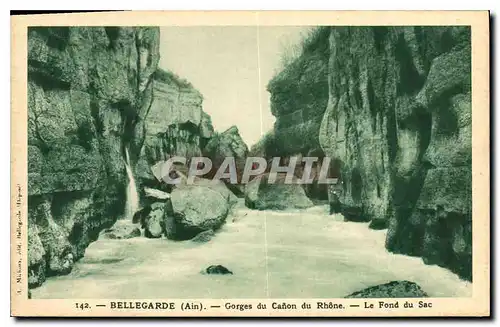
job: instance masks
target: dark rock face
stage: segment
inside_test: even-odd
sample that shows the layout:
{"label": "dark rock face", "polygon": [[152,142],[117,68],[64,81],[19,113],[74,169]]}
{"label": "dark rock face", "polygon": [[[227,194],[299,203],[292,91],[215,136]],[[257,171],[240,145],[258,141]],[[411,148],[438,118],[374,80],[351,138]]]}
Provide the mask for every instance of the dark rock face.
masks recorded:
{"label": "dark rock face", "polygon": [[[269,84],[273,106],[273,113],[279,122],[287,115],[310,108],[321,117],[320,128],[313,128],[303,135],[295,131],[285,132],[300,125],[290,121],[282,126],[277,122],[274,129],[258,146],[267,152],[273,151],[279,155],[313,150],[316,137],[325,155],[333,159],[335,171],[343,182],[341,201],[343,213],[347,220],[370,221],[372,229],[388,228],[386,247],[392,252],[420,256],[428,263],[435,263],[450,269],[466,279],[472,278],[471,197],[471,56],[470,29],[466,27],[345,27],[319,28],[317,35],[326,29],[326,36],[319,37],[308,43],[317,50],[307,50]],[[315,85],[315,91],[310,91],[311,96],[301,94],[300,86]],[[307,66],[317,63],[316,74],[308,73]],[[327,78],[328,92],[321,91],[323,76]],[[285,99],[294,99],[294,93],[299,98],[295,102],[301,104],[296,107]],[[301,141],[294,141],[294,135],[300,135]],[[314,53],[323,54],[315,58]]]}
{"label": "dark rock face", "polygon": [[279,174],[275,183],[268,183],[269,174],[264,174],[259,176],[248,183],[245,189],[245,204],[248,208],[260,210],[270,209],[281,210],[292,208],[301,209],[308,208],[314,205],[312,201],[307,197],[305,192],[301,185],[297,184],[285,184],[284,182],[285,174]]}
{"label": "dark rock face", "polygon": [[142,228],[143,227],[148,216],[152,209],[150,205],[147,205],[136,212],[133,216],[132,222],[135,224],[140,223]]}
{"label": "dark rock face", "polygon": [[91,241],[95,240],[101,230],[112,225],[123,212],[126,185],[127,181],[123,157],[125,147],[130,148],[131,156],[135,158],[142,140],[143,120],[151,104],[152,85],[151,80],[159,59],[159,28],[97,27],[35,27],[28,30],[28,137],[29,287],[41,285],[47,275],[65,274],[71,270],[74,261],[80,258]]}
{"label": "dark rock face", "polygon": [[204,273],[209,274],[234,274],[230,270],[225,267],[221,265],[211,265],[204,270]]}
{"label": "dark rock face", "polygon": [[419,285],[413,282],[407,281],[393,281],[391,282],[371,287],[358,291],[346,296],[346,298],[411,298],[428,297],[427,293],[425,293]]}

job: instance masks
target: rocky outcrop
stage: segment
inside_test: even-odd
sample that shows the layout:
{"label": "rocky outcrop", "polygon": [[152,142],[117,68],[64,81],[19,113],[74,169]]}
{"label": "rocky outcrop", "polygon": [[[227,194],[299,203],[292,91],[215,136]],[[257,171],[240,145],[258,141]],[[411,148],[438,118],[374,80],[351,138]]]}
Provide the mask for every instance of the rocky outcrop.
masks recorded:
{"label": "rocky outcrop", "polygon": [[[138,180],[140,186],[168,189],[153,176],[151,167],[157,163],[168,159],[173,156],[181,156],[187,158],[202,156],[202,151],[214,133],[210,117],[202,109],[203,98],[200,92],[194,88],[191,84],[172,73],[158,68],[154,75],[154,87],[151,107],[145,120],[144,129],[144,143],[135,169]],[[141,193],[141,198],[144,202],[145,193]]]}
{"label": "rocky outcrop", "polygon": [[197,236],[199,239],[194,242],[208,241],[215,231],[225,223],[226,218],[237,202],[237,198],[226,186],[223,182],[204,179],[200,178],[196,178],[193,184],[186,184],[182,182],[177,184],[167,199],[161,200],[157,198],[146,205],[133,216],[133,223],[140,223],[145,232],[144,235],[149,238],[159,238],[164,236],[172,240],[186,240],[191,239]]}
{"label": "rocky outcrop", "polygon": [[151,210],[149,212],[147,216],[146,216],[142,225],[145,231],[145,236],[149,238],[157,238],[161,237],[165,229],[165,214],[164,210],[165,204],[162,202],[158,202],[150,205]]}
{"label": "rocky outcrop", "polygon": [[129,220],[122,219],[117,221],[112,227],[105,230],[101,232],[100,238],[109,239],[128,239],[142,236],[141,235],[141,231],[137,225],[133,223]]}
{"label": "rocky outcrop", "polygon": [[209,187],[195,185],[197,186],[186,186],[181,188],[177,188],[172,192],[170,201],[166,203],[166,234],[167,238],[175,240],[186,240],[191,239],[203,231],[212,230],[217,230],[224,224],[230,209],[229,198]]}
{"label": "rocky outcrop", "polygon": [[260,210],[270,209],[274,210],[297,209],[304,209],[313,206],[313,202],[307,197],[305,192],[301,185],[296,183],[297,177],[292,179],[292,184],[285,183],[285,174],[278,174],[275,182],[268,184],[269,174],[266,173],[257,177],[248,183],[245,189],[245,204],[248,208]]}
{"label": "rocky outcrop", "polygon": [[81,257],[89,243],[95,239],[103,228],[109,227],[123,214],[127,179],[124,164],[124,148],[129,147],[132,153],[136,155],[143,138],[144,119],[151,105],[152,85],[151,81],[159,59],[159,29],[147,27],[31,27],[28,32],[28,171],[29,287],[41,285],[47,275],[65,274],[71,270],[74,261]]}
{"label": "rocky outcrop", "polygon": [[[215,134],[209,141],[203,150],[204,156],[211,158],[212,164],[212,171],[205,176],[207,178],[212,178],[216,176],[220,168],[224,162],[231,165],[234,163],[236,170],[236,179],[237,183],[232,183],[229,177],[220,179],[237,195],[243,195],[244,185],[239,184],[243,173],[248,153],[248,148],[241,137],[236,126],[233,126],[219,134]],[[227,158],[233,158],[232,164]],[[224,171],[229,172],[228,167]]]}
{"label": "rocky outcrop", "polygon": [[[386,246],[392,252],[424,257],[425,262],[447,267],[466,279],[472,279],[471,196],[471,58],[470,29],[465,27],[323,27],[305,41],[303,54],[272,81],[269,87],[274,115],[278,117],[274,130],[260,146],[280,154],[294,153],[315,147],[313,141],[317,139],[325,155],[333,159],[335,171],[343,182],[342,209],[347,220],[370,221],[373,228],[388,228]],[[278,121],[297,112],[304,113],[305,108],[319,108],[313,111],[321,117],[320,127],[304,134],[293,132],[286,134],[287,128],[280,125]],[[322,53],[317,62],[316,74],[308,73],[307,66],[313,64],[312,53]],[[325,74],[327,78],[327,92],[318,83]],[[316,85],[306,95],[301,86]],[[285,125],[302,127],[290,118]],[[293,135],[300,135],[300,140],[295,140]]]}
{"label": "rocky outcrop", "polygon": [[192,242],[199,243],[204,243],[208,242],[213,238],[215,234],[213,230],[210,229],[202,232],[201,232],[193,238],[191,240]]}
{"label": "rocky outcrop", "polygon": [[391,282],[371,287],[358,291],[346,296],[346,298],[411,298],[428,297],[427,293],[423,291],[421,287],[417,284],[413,282],[407,281],[393,281]]}
{"label": "rocky outcrop", "polygon": [[231,271],[227,268],[221,265],[212,265],[201,271],[202,274],[209,274],[222,275],[229,274],[233,275],[233,272]]}

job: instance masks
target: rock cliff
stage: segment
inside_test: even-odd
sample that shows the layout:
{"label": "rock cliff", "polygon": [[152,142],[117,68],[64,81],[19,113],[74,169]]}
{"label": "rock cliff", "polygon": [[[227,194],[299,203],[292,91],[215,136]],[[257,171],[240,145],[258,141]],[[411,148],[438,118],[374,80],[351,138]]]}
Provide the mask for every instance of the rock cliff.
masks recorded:
{"label": "rock cliff", "polygon": [[[344,216],[349,220],[371,221],[371,228],[388,228],[386,246],[389,251],[422,257],[426,263],[447,267],[467,280],[472,278],[471,255],[472,251],[471,226],[471,65],[470,28],[464,27],[320,27],[305,41],[303,54],[269,83],[273,113],[277,118],[274,130],[260,146],[279,154],[298,153],[315,148],[318,141],[325,155],[333,158],[344,187],[342,199]],[[294,141],[297,134],[301,140]]]}
{"label": "rock cliff", "polygon": [[[276,118],[274,129],[252,148],[251,155],[260,155],[269,158],[280,156],[285,160],[291,156],[313,156],[321,159],[325,156],[320,144],[318,132],[320,128],[322,119],[328,103],[328,82],[329,40],[330,30],[327,26],[312,30],[308,37],[308,41],[302,44],[302,54],[298,57],[272,78],[268,84],[267,88],[271,95],[271,112]],[[307,194],[312,198],[323,200],[327,198],[327,188],[323,185],[316,184],[305,187]],[[302,167],[297,167],[296,172],[297,178],[302,176]]]}
{"label": "rock cliff", "polygon": [[210,116],[202,110],[203,96],[189,82],[168,71],[158,69],[154,75],[154,84],[152,100],[152,104],[145,120],[143,133],[144,137],[144,142],[139,155],[136,167],[136,175],[141,186],[145,186],[159,188],[163,187],[153,175],[150,167],[173,156],[181,156],[189,159],[195,156],[202,156],[202,151],[214,133]]}
{"label": "rock cliff", "polygon": [[[231,183],[230,179],[226,178],[222,179],[231,190],[234,193],[239,196],[242,196],[244,191],[244,185],[240,184],[249,150],[239,133],[237,126],[233,126],[221,133],[215,134],[206,145],[203,150],[204,156],[211,158],[213,167],[211,171],[204,177],[209,178],[213,178],[217,173],[224,162],[229,163],[226,158],[233,158],[236,171],[237,183]],[[224,170],[228,171],[228,167]]]}
{"label": "rock cliff", "polygon": [[268,135],[265,151],[267,156],[283,156],[301,153],[305,155],[311,150],[321,148],[319,143],[318,132],[328,101],[328,71],[329,49],[328,40],[330,32],[329,28],[320,28],[310,35],[310,41],[302,47],[302,55],[288,65],[269,82],[267,88],[271,95],[271,112],[276,118],[274,133]]}
{"label": "rock cliff", "polygon": [[36,27],[28,30],[28,191],[29,287],[39,286],[47,276],[68,273],[76,260],[82,256],[88,244],[96,238],[102,229],[110,226],[123,214],[127,181],[124,159],[124,150],[127,146],[136,157],[143,140],[144,120],[151,105],[153,88],[151,81],[159,60],[159,29],[147,27]]}
{"label": "rock cliff", "polygon": [[[144,130],[145,139],[136,166],[136,175],[141,186],[151,187],[170,191],[168,186],[158,180],[151,171],[151,167],[157,163],[168,159],[173,156],[179,156],[187,158],[187,166],[177,168],[186,170],[189,165],[189,160],[193,157],[205,156],[212,160],[213,169],[203,177],[212,179],[226,157],[234,157],[238,172],[242,172],[248,151],[247,147],[240,135],[236,125],[221,133],[215,132],[209,115],[202,108],[203,98],[200,92],[185,80],[166,70],[158,69],[154,75],[154,84],[152,105],[145,119]],[[235,194],[242,194],[241,186],[227,184]],[[147,204],[142,193],[143,204]]]}
{"label": "rock cliff", "polygon": [[203,155],[205,147],[211,142],[207,155],[220,156],[231,154],[244,162],[247,149],[235,127],[215,137],[210,117],[202,109],[202,95],[187,81],[166,70],[159,69],[159,28],[97,27],[33,28],[29,29],[28,50],[28,108],[29,268],[29,287],[39,286],[47,276],[70,273],[75,261],[82,257],[88,244],[96,239],[101,231],[110,228],[118,218],[125,216],[126,188],[129,182],[126,171],[126,148],[130,154],[130,165],[133,170],[143,206],[147,205],[145,187],[151,190],[166,188],[152,175],[151,166],[172,156],[194,157]]}

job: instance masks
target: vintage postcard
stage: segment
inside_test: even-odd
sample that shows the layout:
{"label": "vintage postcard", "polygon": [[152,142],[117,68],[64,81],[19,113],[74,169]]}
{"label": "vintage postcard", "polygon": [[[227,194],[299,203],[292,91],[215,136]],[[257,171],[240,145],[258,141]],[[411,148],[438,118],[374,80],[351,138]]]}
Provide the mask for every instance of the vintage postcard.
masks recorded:
{"label": "vintage postcard", "polygon": [[489,17],[488,11],[272,12],[131,12],[12,16],[11,315],[17,316],[293,317],[490,316]]}

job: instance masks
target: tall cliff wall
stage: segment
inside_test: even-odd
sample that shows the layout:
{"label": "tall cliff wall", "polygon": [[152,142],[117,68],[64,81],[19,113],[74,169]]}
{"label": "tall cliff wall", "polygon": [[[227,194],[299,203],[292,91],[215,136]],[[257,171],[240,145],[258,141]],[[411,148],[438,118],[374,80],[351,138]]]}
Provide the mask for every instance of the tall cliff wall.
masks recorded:
{"label": "tall cliff wall", "polygon": [[[371,228],[388,228],[386,246],[389,251],[422,257],[426,263],[445,266],[466,279],[471,279],[471,205],[471,61],[470,29],[465,27],[322,27],[317,31],[327,31],[321,42],[311,42],[314,48],[328,56],[327,60],[316,60],[316,74],[307,71],[301,63],[310,61],[312,50],[307,51],[274,80],[270,84],[273,113],[279,122],[289,112],[309,112],[310,108],[317,108],[315,112],[322,117],[320,127],[308,129],[301,139],[318,141],[326,156],[334,158],[345,186],[342,198],[344,216],[349,220],[371,221]],[[285,152],[302,152],[304,141],[284,143],[278,135],[293,135],[288,131],[303,127],[302,120],[288,120],[287,124],[277,123],[268,143]],[[319,82],[324,73],[327,77],[327,91]],[[300,89],[300,85],[311,85],[311,90]],[[283,105],[283,95],[288,95],[288,101]],[[285,82],[286,76],[295,77]]]}
{"label": "tall cliff wall", "polygon": [[46,276],[68,273],[72,268],[74,261],[81,257],[89,243],[94,240],[102,229],[113,224],[123,213],[127,180],[124,162],[124,149],[129,146],[136,154],[143,137],[142,133],[144,120],[152,101],[152,75],[156,70],[159,59],[159,28],[97,27],[29,28],[28,46],[28,193],[29,287],[41,285]]}
{"label": "tall cliff wall", "polygon": [[189,161],[190,157],[202,156],[202,150],[214,134],[210,116],[202,110],[203,96],[188,82],[168,71],[158,69],[154,75],[154,84],[152,104],[144,124],[144,141],[136,167],[136,174],[140,185],[160,188],[164,186],[152,174],[151,167],[160,161],[166,160],[173,156],[183,156]]}
{"label": "tall cliff wall", "polygon": [[205,146],[211,141],[210,151],[215,155],[223,151],[234,154],[233,148],[247,150],[236,128],[215,138],[210,116],[202,110],[202,95],[188,82],[168,71],[159,69],[159,28],[99,27],[75,27],[45,28],[30,28],[28,39],[28,191],[29,287],[39,286],[47,276],[65,274],[71,271],[75,261],[82,257],[88,244],[95,240],[102,230],[113,225],[117,219],[125,216],[126,188],[129,182],[125,168],[126,148],[130,154],[130,161],[143,205],[145,200],[144,186],[165,188],[152,174],[151,166],[172,156],[182,156],[189,159],[194,156],[202,156]]}
{"label": "tall cliff wall", "polygon": [[329,39],[330,29],[325,27],[318,29],[310,35],[308,43],[304,45],[302,55],[287,66],[270,81],[267,88],[271,95],[271,112],[276,118],[274,132],[265,145],[265,151],[268,156],[285,156],[300,153],[306,156],[309,151],[321,148],[319,143],[318,132],[328,101],[328,81]]}
{"label": "tall cliff wall", "polygon": [[[329,43],[330,27],[321,27],[311,31],[301,48],[301,55],[284,67],[282,71],[275,75],[268,84],[267,88],[271,95],[271,112],[276,118],[273,130],[268,133],[252,148],[251,155],[258,155],[266,157],[269,161],[273,157],[282,157],[285,162],[290,156],[312,156],[317,157],[321,160],[325,155],[319,142],[319,131],[328,100],[328,79]],[[327,199],[327,185],[318,185],[316,181],[311,185],[304,185],[305,192],[312,198],[323,200]],[[303,166],[297,166],[295,173],[297,177],[301,177],[303,173]],[[313,176],[317,175],[317,165],[315,164],[312,172]]]}

